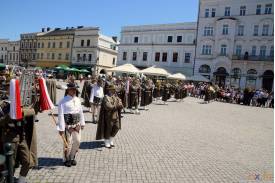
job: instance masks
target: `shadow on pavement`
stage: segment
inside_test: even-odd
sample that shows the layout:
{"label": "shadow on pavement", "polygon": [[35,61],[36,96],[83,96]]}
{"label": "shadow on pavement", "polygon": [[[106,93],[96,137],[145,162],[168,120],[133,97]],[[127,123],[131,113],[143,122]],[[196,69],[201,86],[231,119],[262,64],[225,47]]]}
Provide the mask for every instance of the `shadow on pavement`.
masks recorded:
{"label": "shadow on pavement", "polygon": [[35,170],[39,170],[44,168],[51,169],[55,169],[57,168],[53,168],[57,166],[62,166],[63,164],[63,159],[61,158],[55,158],[43,157],[39,157],[38,160],[38,166],[33,169]]}
{"label": "shadow on pavement", "polygon": [[91,121],[85,121],[85,123],[88,123],[97,124],[97,122]]}
{"label": "shadow on pavement", "polygon": [[92,141],[90,142],[81,142],[80,147],[80,149],[96,149],[100,150],[98,148],[106,147],[104,146],[104,142],[102,141]]}

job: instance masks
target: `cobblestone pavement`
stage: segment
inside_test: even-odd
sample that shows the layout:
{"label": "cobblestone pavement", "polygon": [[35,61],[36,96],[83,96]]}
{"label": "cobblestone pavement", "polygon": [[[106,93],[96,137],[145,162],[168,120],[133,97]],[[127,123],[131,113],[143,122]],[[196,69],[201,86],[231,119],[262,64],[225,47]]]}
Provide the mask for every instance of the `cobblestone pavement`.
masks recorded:
{"label": "cobblestone pavement", "polygon": [[[79,182],[84,183],[127,182],[136,183],[141,182],[164,183],[172,182],[179,183],[206,182],[227,183],[260,182],[272,182],[273,178],[273,129],[273,109],[266,109],[214,102],[207,104],[201,104],[201,99],[187,98],[182,102],[171,102],[167,105],[161,105],[153,104],[149,106],[149,111],[141,111],[141,115],[123,114],[122,129],[115,139],[116,148],[110,149],[103,148],[101,141],[95,141],[96,125],[90,122],[92,117],[87,111],[85,114],[87,123],[82,135],[82,142],[77,159],[78,163],[76,167],[69,168],[62,166],[62,141],[58,136],[55,128],[47,112],[39,115],[40,122],[37,124],[39,167],[29,173],[28,178],[30,183],[43,182],[56,182],[60,183]],[[59,90],[59,98],[63,95],[64,91]]]}

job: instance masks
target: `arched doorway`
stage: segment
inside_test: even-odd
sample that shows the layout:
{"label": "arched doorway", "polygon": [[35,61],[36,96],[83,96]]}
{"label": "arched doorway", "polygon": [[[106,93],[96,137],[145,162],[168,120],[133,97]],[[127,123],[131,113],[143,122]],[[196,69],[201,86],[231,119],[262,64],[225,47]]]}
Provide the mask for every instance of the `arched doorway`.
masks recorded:
{"label": "arched doorway", "polygon": [[257,75],[257,71],[255,69],[251,69],[247,71],[246,82],[246,87],[248,88],[255,89],[256,87]]}
{"label": "arched doorway", "polygon": [[221,87],[224,87],[225,85],[226,77],[229,75],[224,67],[220,67],[212,74],[214,75],[216,80],[216,84]]}
{"label": "arched doorway", "polygon": [[240,86],[241,73],[241,69],[239,68],[233,68],[231,71],[231,78],[230,83],[231,87],[239,88]]}
{"label": "arched doorway", "polygon": [[100,74],[107,74],[106,70],[104,69],[103,68],[100,72]]}
{"label": "arched doorway", "polygon": [[199,73],[205,77],[209,79],[210,79],[210,77],[211,69],[209,65],[203,64],[205,65],[201,65],[199,69]]}
{"label": "arched doorway", "polygon": [[269,70],[267,70],[263,73],[262,78],[263,78],[262,81],[262,88],[267,90],[270,91],[272,90],[273,86],[274,75],[273,71]]}

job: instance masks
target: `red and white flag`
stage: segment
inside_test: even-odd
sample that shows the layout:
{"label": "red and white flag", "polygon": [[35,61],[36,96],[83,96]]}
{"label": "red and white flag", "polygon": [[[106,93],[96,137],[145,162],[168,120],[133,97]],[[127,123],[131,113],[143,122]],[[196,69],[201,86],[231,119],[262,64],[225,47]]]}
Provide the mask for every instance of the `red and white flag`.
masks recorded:
{"label": "red and white flag", "polygon": [[10,103],[10,118],[15,120],[19,120],[23,118],[22,113],[21,103],[20,98],[20,85],[19,80],[15,79],[11,79],[10,82],[10,93],[9,97]]}
{"label": "red and white flag", "polygon": [[39,102],[41,111],[47,110],[51,110],[54,109],[54,105],[50,98],[50,96],[49,96],[47,88],[45,79],[41,77],[41,78],[38,79],[39,83],[40,91],[40,98]]}

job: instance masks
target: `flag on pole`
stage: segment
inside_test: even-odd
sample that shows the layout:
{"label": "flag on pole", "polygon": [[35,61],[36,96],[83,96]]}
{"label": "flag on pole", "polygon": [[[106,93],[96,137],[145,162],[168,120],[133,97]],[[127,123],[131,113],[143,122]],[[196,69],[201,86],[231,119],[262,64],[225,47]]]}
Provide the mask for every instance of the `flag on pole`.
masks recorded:
{"label": "flag on pole", "polygon": [[19,80],[15,79],[11,79],[10,82],[10,94],[9,98],[10,102],[10,118],[15,120],[19,120],[23,118],[22,113],[21,103],[20,98],[20,87]]}
{"label": "flag on pole", "polygon": [[41,78],[38,79],[39,83],[40,93],[40,101],[39,99],[40,108],[42,111],[46,110],[50,110],[54,109],[54,105],[50,98],[47,88],[46,84],[45,79],[41,77]]}

